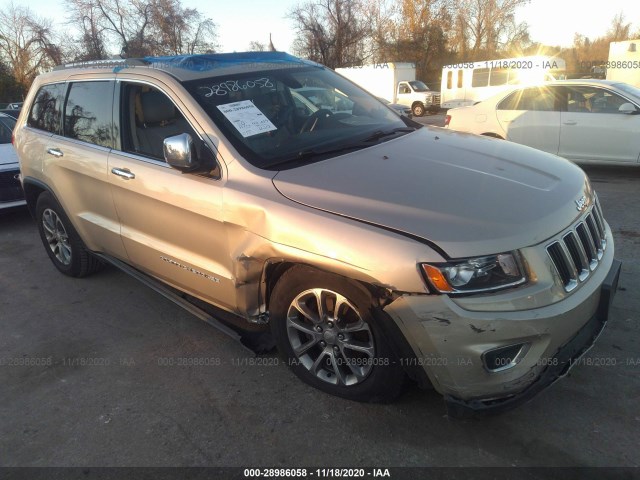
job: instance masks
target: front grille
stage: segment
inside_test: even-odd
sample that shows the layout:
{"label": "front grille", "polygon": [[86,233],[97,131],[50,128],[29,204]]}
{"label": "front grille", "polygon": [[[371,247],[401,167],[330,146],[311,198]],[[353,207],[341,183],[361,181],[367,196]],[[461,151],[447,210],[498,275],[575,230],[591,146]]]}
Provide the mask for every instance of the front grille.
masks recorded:
{"label": "front grille", "polygon": [[19,181],[16,177],[20,173],[18,168],[14,170],[0,172],[0,202],[11,202],[24,199],[23,191]]}
{"label": "front grille", "polygon": [[606,238],[605,225],[600,205],[596,197],[595,203],[590,210],[571,230],[564,234],[560,240],[555,241],[547,246],[547,251],[566,291],[570,292],[587,279],[598,266],[607,245]]}
{"label": "front grille", "polygon": [[432,95],[432,104],[435,105],[440,105],[441,100],[441,96],[439,95]]}

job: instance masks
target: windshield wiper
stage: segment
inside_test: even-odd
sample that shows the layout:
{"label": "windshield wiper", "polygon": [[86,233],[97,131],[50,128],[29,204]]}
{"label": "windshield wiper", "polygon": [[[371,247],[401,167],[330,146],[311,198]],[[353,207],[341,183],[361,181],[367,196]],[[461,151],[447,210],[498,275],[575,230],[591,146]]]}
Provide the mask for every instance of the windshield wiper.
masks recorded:
{"label": "windshield wiper", "polygon": [[401,133],[409,133],[415,131],[415,128],[407,127],[401,127],[388,131],[378,130],[359,142],[325,149],[316,149],[302,150],[291,156],[285,159],[277,161],[261,166],[266,169],[290,163],[298,162],[333,154],[344,153],[349,151],[367,148],[373,146],[370,144],[384,137]]}
{"label": "windshield wiper", "polygon": [[405,133],[409,133],[414,131],[417,129],[410,127],[399,127],[401,128],[396,128],[392,130],[386,131],[379,130],[374,132],[369,136],[362,141],[366,142],[371,142],[376,141],[384,137],[404,132]]}
{"label": "windshield wiper", "polygon": [[267,169],[272,167],[279,166],[284,164],[307,160],[312,158],[339,153],[344,153],[348,151],[366,148],[372,146],[367,143],[355,143],[353,144],[346,145],[335,148],[302,150],[288,158],[267,164],[261,167]]}

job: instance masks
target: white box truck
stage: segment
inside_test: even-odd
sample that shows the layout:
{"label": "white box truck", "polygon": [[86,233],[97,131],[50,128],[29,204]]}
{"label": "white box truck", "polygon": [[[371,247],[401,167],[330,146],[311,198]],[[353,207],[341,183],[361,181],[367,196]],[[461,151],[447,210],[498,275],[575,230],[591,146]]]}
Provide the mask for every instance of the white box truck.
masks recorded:
{"label": "white box truck", "polygon": [[411,108],[413,115],[418,116],[424,115],[426,111],[438,111],[440,107],[440,93],[430,90],[422,81],[416,80],[416,74],[415,63],[392,63],[388,62],[345,68],[337,68],[336,72],[349,79],[377,97],[399,104],[404,105]]}
{"label": "white box truck", "polygon": [[630,40],[610,43],[609,57],[607,62],[606,79],[609,80],[623,82],[640,88],[640,39],[635,40]]}

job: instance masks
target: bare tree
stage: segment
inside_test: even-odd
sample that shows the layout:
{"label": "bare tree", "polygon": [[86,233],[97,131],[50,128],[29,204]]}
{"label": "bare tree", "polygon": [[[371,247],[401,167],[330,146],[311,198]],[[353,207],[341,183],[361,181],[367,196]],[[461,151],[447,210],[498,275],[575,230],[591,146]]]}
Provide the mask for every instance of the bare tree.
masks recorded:
{"label": "bare tree", "polygon": [[106,57],[110,48],[124,57],[141,57],[149,55],[175,55],[201,53],[213,51],[217,47],[215,25],[211,19],[205,18],[196,8],[184,8],[179,0],[66,0],[73,20],[80,21],[82,33],[80,57],[97,59]]}
{"label": "bare tree", "polygon": [[454,30],[450,36],[451,40],[456,42],[451,46],[460,54],[460,60],[474,60],[494,57],[500,55],[508,55],[520,53],[530,42],[527,23],[517,23],[515,19],[515,10],[519,7],[527,4],[530,0],[461,0],[453,6],[456,15],[453,24]]}
{"label": "bare tree", "polygon": [[125,57],[143,57],[151,54],[150,39],[151,3],[143,0],[95,0],[95,4],[98,11],[99,20],[105,31],[117,39],[121,55]]}
{"label": "bare tree", "polygon": [[606,38],[611,42],[616,42],[626,40],[630,38],[630,33],[631,23],[625,22],[625,17],[623,12],[619,12],[612,20],[611,26],[607,32]]}
{"label": "bare tree", "polygon": [[294,51],[298,54],[333,68],[363,64],[365,57],[365,45],[369,37],[370,29],[361,0],[318,0],[299,5],[291,10],[288,15],[294,22],[297,33],[297,37],[294,43]]}
{"label": "bare tree", "polygon": [[396,20],[400,11],[399,3],[386,0],[368,0],[364,5],[365,12],[370,24],[369,41],[367,45],[369,51],[364,55],[375,62],[385,62],[394,60],[389,57],[389,52],[393,49],[393,45],[397,40],[398,29]]}
{"label": "bare tree", "polygon": [[182,7],[179,0],[153,0],[151,12],[151,30],[155,33],[152,38],[157,39],[153,49],[155,54],[166,55],[172,55],[202,53],[208,51],[213,51],[217,47],[216,43],[215,25],[211,19],[206,18],[196,9]]}
{"label": "bare tree", "polygon": [[253,51],[260,52],[267,51],[267,45],[258,41],[251,41],[249,44],[249,51]]}
{"label": "bare tree", "polygon": [[101,19],[101,12],[93,0],[67,0],[67,5],[71,13],[70,23],[76,26],[80,29],[80,37],[77,41],[76,45],[70,46],[73,51],[69,53],[76,60],[95,60],[107,58],[107,54],[105,29],[102,24]]}
{"label": "bare tree", "polygon": [[384,48],[386,61],[408,61],[416,63],[418,77],[425,78],[437,77],[447,54],[447,42],[446,33],[449,29],[450,19],[448,8],[448,0],[402,0],[399,4],[399,9],[396,13],[391,34],[391,40]]}
{"label": "bare tree", "polygon": [[55,41],[51,27],[51,22],[40,18],[35,15],[27,8],[10,3],[4,9],[0,9],[0,56],[9,68],[16,81],[25,92],[30,85],[34,77],[42,71],[62,61],[62,51]]}

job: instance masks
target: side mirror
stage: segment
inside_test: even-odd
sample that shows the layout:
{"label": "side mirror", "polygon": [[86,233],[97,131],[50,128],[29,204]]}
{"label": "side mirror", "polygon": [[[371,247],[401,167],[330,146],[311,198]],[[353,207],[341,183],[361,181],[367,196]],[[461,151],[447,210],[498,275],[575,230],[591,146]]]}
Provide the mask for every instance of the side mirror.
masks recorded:
{"label": "side mirror", "polygon": [[188,133],[184,133],[171,137],[165,138],[163,144],[163,149],[165,161],[172,167],[184,172],[188,172],[197,169],[200,165],[196,155],[192,137]]}
{"label": "side mirror", "polygon": [[640,113],[635,106],[631,103],[627,102],[628,103],[625,103],[620,106],[618,111],[623,114],[632,115]]}

